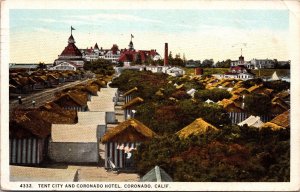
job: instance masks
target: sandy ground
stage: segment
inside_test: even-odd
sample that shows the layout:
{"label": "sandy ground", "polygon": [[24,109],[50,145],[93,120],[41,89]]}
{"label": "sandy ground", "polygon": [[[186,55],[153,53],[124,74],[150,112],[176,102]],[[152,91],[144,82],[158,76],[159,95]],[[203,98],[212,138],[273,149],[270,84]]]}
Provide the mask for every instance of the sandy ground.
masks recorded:
{"label": "sandy ground", "polygon": [[92,181],[97,182],[95,181],[102,182],[112,182],[116,181],[121,182],[135,182],[139,181],[139,177],[137,174],[133,173],[118,173],[111,171],[107,171],[102,167],[96,168],[98,167],[79,166],[81,167],[73,166],[69,166],[69,168],[77,168],[78,170],[78,180],[79,182],[88,181],[88,182]]}
{"label": "sandy ground", "polygon": [[105,170],[104,167],[88,166],[75,166],[71,165],[61,169],[55,168],[40,168],[36,167],[14,166],[10,166],[10,181],[29,181],[33,182],[38,181],[61,182],[70,182],[74,181],[83,182],[114,182],[112,181],[121,182],[130,182],[139,181],[139,176],[134,173],[120,173],[118,174],[114,172]]}
{"label": "sandy ground", "polygon": [[65,169],[45,168],[34,167],[16,166],[10,166],[10,180],[13,181],[48,181],[53,182],[55,181],[72,182],[74,178],[75,174],[77,170],[75,169]]}

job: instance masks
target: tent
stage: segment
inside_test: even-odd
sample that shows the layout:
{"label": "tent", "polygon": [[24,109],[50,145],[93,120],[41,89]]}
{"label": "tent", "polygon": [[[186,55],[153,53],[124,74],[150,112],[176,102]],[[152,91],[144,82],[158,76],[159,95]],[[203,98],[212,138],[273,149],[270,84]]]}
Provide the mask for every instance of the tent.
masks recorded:
{"label": "tent", "polygon": [[276,70],[272,75],[271,80],[274,81],[280,80],[280,79],[277,74]]}
{"label": "tent", "polygon": [[87,163],[98,163],[99,157],[99,143],[97,137],[97,126],[93,125],[81,125],[75,124],[71,125],[63,124],[52,124],[51,133],[51,139],[49,145],[49,155],[52,160],[56,162]]}
{"label": "tent", "polygon": [[143,176],[140,181],[143,182],[173,182],[172,178],[161,168],[159,166],[155,166],[155,167]]}
{"label": "tent", "polygon": [[249,126],[254,126],[252,127],[260,128],[264,123],[261,121],[259,116],[252,116],[252,115],[246,119],[238,124],[240,126],[242,126],[246,124]]}
{"label": "tent", "polygon": [[208,123],[201,118],[198,118],[193,122],[176,133],[179,137],[179,138],[183,139],[187,138],[192,135],[203,135],[212,132],[216,132],[220,130],[216,128],[216,127]]}
{"label": "tent", "polygon": [[110,164],[113,163],[116,167],[121,168],[133,168],[134,165],[131,151],[136,149],[139,144],[148,140],[151,140],[156,134],[149,128],[137,120],[132,118],[125,121],[113,128],[108,130],[102,138],[101,142],[105,144],[105,168],[110,168]]}

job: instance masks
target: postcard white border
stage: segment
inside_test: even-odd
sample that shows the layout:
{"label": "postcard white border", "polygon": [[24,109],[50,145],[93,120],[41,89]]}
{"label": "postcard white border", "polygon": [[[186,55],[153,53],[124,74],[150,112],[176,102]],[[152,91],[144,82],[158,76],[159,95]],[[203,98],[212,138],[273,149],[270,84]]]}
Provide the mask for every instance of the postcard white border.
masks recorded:
{"label": "postcard white border", "polygon": [[[77,0],[67,1],[60,1],[56,0],[52,1],[33,1],[7,0],[1,2],[1,94],[1,186],[2,190],[26,190],[17,186],[22,183],[27,182],[9,182],[9,164],[7,156],[8,152],[9,135],[8,126],[8,90],[4,88],[8,86],[8,81],[9,35],[9,28],[8,15],[9,9],[102,9],[192,9],[198,8],[201,9],[275,9],[289,8],[290,12],[290,40],[289,51],[291,62],[291,80],[292,84],[291,89],[291,125],[292,129],[291,140],[291,177],[290,182],[277,182],[273,183],[261,182],[222,182],[214,183],[210,182],[206,183],[194,182],[190,182],[186,183],[178,182],[169,183],[171,187],[165,190],[186,191],[184,190],[227,191],[255,190],[264,191],[294,191],[300,189],[300,158],[299,154],[300,148],[300,133],[299,129],[300,121],[300,110],[298,109],[300,96],[299,76],[300,68],[300,47],[300,1],[206,1],[121,1],[101,1],[93,0],[81,1]],[[62,182],[29,182],[35,186],[34,190],[43,190],[36,187],[38,183],[58,184]],[[148,190],[146,189],[129,189],[132,190]],[[68,190],[66,187],[58,190]],[[122,186],[125,182],[118,182]],[[103,190],[113,190],[111,189],[100,189]],[[33,191],[33,188],[28,189]],[[79,189],[71,189],[74,190],[81,190]],[[84,189],[87,190],[94,190],[92,189]]]}

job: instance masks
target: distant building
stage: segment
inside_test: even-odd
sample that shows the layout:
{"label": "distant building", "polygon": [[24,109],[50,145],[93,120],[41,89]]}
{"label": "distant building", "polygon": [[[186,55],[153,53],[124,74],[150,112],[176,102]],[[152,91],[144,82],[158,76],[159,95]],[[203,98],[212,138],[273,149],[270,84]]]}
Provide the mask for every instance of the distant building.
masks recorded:
{"label": "distant building", "polygon": [[274,68],[275,67],[274,64],[273,60],[269,59],[252,59],[248,65],[247,66],[248,68],[253,69],[271,68]]}
{"label": "distant building", "polygon": [[278,61],[278,65],[281,66],[290,65],[291,61],[289,60],[287,61]]}
{"label": "distant building", "polygon": [[71,35],[68,40],[68,44],[62,52],[54,62],[54,65],[59,65],[63,63],[65,64],[58,69],[63,70],[64,70],[64,67],[66,67],[65,70],[69,70],[69,67],[67,66],[71,65],[75,67],[78,69],[83,68],[84,62],[84,58],[82,54],[75,44],[75,41],[71,31]]}
{"label": "distant building", "polygon": [[200,67],[201,63],[201,62],[202,61],[198,60],[193,61],[195,60],[189,60],[185,63],[185,67],[189,67],[193,68],[196,67]]}
{"label": "distant building", "polygon": [[121,52],[120,51],[117,45],[115,44],[113,44],[112,48],[105,53],[104,55],[104,59],[109,60],[113,63],[118,63],[118,61],[120,57]]}
{"label": "distant building", "polygon": [[101,55],[101,53],[99,49],[97,42],[94,47],[95,48],[89,47],[91,48],[81,49],[80,50],[81,52],[86,61],[91,61],[99,59]]}
{"label": "distant building", "polygon": [[54,66],[50,68],[49,69],[49,70],[53,70],[66,71],[66,70],[71,71],[76,71],[77,68],[72,64],[71,64],[68,62],[61,62],[63,63],[59,63],[59,64]]}
{"label": "distant building", "polygon": [[241,57],[240,55],[239,60],[232,60],[231,63],[231,67],[241,65],[245,65],[244,55],[243,57],[242,54],[242,49],[241,52]]}
{"label": "distant building", "polygon": [[237,65],[239,66],[232,66],[230,69],[230,71],[223,74],[215,74],[214,76],[221,79],[224,78],[231,79],[231,78],[244,80],[253,79],[255,76],[255,74],[251,73],[251,72],[246,66],[242,65]]}
{"label": "distant building", "polygon": [[121,50],[121,54],[119,58],[119,62],[123,62],[125,66],[126,65],[130,65],[133,62],[141,64],[142,63],[149,61],[155,61],[163,58],[156,52],[157,51],[152,49],[150,50],[135,50],[134,47],[132,40],[131,40],[129,44],[129,45],[128,49],[123,49]]}
{"label": "distant building", "polygon": [[97,42],[94,47],[95,48],[92,47],[80,50],[83,55],[84,59],[87,61],[91,61],[96,60],[100,58],[108,60],[115,64],[122,62],[126,65],[130,65],[132,62],[143,63],[151,60],[155,61],[163,58],[156,52],[157,51],[152,49],[150,50],[136,50],[134,49],[134,45],[131,38],[131,41],[129,42],[128,49],[122,49],[120,50],[117,44],[113,44],[112,48],[111,49],[107,49],[99,48]]}

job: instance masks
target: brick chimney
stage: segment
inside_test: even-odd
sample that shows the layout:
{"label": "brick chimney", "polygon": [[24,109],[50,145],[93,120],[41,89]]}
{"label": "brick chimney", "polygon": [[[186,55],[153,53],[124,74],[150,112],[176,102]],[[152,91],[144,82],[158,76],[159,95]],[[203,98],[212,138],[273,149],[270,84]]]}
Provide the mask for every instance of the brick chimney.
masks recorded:
{"label": "brick chimney", "polygon": [[165,43],[165,49],[164,62],[164,66],[168,65],[168,43]]}

